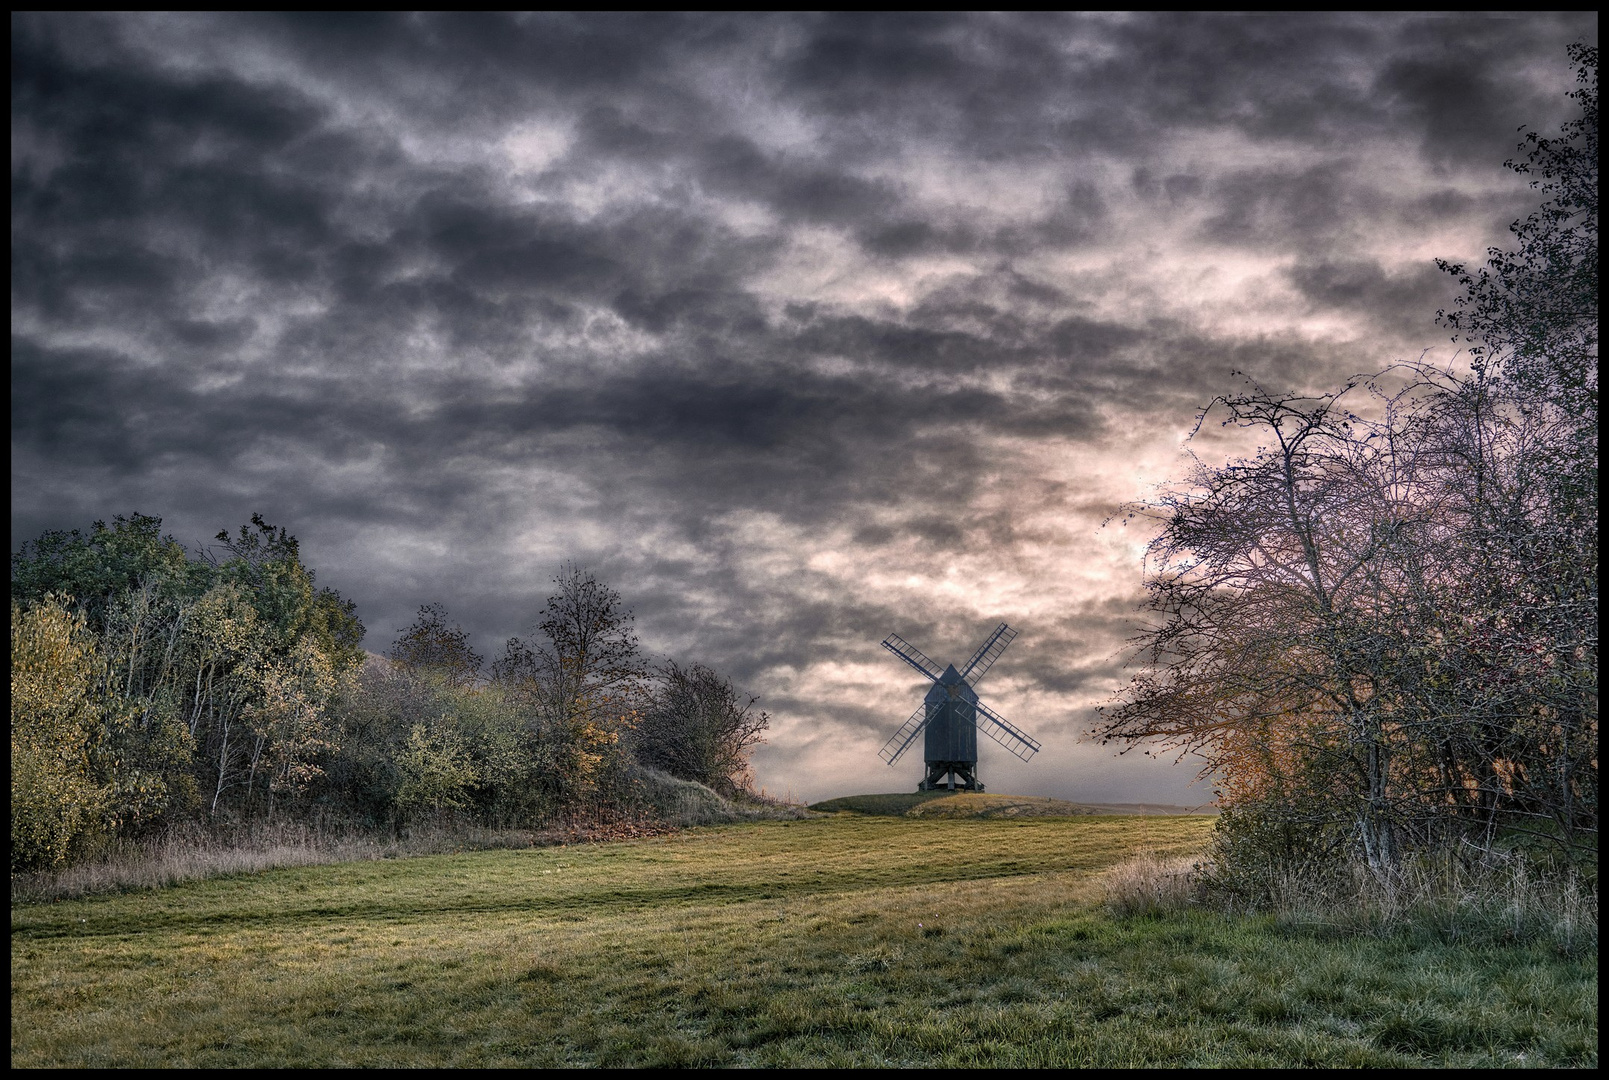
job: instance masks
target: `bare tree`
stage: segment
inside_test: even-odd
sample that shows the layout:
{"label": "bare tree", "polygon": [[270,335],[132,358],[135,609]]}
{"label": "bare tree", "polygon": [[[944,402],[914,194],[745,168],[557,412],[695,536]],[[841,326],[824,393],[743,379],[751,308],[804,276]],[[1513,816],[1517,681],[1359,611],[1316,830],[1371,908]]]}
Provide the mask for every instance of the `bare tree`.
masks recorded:
{"label": "bare tree", "polygon": [[[1516,251],[1493,250],[1485,270],[1441,263],[1466,289],[1443,322],[1473,342],[1471,370],[1462,374],[1410,363],[1322,398],[1284,398],[1257,387],[1209,406],[1267,440],[1252,458],[1215,467],[1202,463],[1155,503],[1132,510],[1158,522],[1147,565],[1148,608],[1156,620],[1137,637],[1136,677],[1103,714],[1096,734],[1117,741],[1157,740],[1203,757],[1229,806],[1303,828],[1288,835],[1310,844],[1356,843],[1375,866],[1393,860],[1402,844],[1522,832],[1561,843],[1572,858],[1595,848],[1597,777],[1597,49],[1573,45],[1582,115],[1553,140],[1530,134],[1528,161],[1509,167],[1536,175],[1548,201],[1515,227]],[[1343,398],[1372,393],[1366,420],[1344,409]],[[1387,377],[1403,387],[1389,394],[1377,388]]]}
{"label": "bare tree", "polygon": [[681,778],[700,782],[728,796],[750,788],[749,755],[770,723],[767,713],[753,709],[759,697],[741,695],[728,679],[698,662],[683,668],[672,660],[659,668],[659,683],[635,734],[634,745],[639,761]]}

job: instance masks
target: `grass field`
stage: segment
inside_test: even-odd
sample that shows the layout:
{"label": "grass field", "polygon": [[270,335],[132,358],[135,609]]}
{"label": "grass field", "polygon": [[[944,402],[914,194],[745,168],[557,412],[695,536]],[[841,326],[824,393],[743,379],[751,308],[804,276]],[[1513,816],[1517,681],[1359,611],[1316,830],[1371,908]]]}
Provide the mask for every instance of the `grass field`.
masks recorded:
{"label": "grass field", "polygon": [[1118,918],[1099,906],[1101,872],[1139,850],[1196,851],[1212,825],[1209,817],[957,818],[839,813],[831,817],[713,827],[632,842],[522,851],[491,851],[278,870],[102,898],[12,907],[12,1066],[567,1065],[1590,1065],[1596,1062],[1596,956],[1563,959],[1537,947],[1472,947],[1418,938],[1329,937],[1205,913]]}

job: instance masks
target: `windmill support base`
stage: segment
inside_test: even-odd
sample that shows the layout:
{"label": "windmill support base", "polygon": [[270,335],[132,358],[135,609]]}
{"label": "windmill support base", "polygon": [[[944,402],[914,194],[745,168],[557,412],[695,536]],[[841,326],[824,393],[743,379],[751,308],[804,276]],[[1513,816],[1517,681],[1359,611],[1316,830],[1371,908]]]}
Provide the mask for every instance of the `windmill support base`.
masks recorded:
{"label": "windmill support base", "polygon": [[919,785],[918,791],[932,791],[943,790],[984,792],[984,786],[977,781],[975,774],[976,762],[928,761],[927,766],[927,776]]}

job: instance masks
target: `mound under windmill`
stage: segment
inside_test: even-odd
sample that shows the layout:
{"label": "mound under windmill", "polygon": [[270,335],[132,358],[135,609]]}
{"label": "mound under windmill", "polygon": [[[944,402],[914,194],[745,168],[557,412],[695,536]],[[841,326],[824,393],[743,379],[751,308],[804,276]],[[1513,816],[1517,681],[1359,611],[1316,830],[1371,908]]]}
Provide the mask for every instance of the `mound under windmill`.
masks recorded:
{"label": "mound under windmill", "polygon": [[985,789],[977,779],[977,734],[980,729],[1025,762],[1042,747],[1030,736],[1016,728],[980,702],[974,688],[1017,633],[1003,622],[973,655],[961,672],[952,664],[942,668],[897,634],[890,634],[881,644],[933,682],[917,712],[886,742],[879,755],[892,766],[914,742],[925,731],[926,774],[918,789],[924,791],[944,788],[981,792]]}

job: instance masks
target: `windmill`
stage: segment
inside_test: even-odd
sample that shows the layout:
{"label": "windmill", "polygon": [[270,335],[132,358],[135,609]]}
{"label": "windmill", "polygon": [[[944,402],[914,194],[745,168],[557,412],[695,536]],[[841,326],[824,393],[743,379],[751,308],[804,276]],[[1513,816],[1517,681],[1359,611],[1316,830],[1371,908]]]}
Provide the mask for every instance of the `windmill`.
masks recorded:
{"label": "windmill", "polygon": [[922,791],[944,788],[982,792],[984,788],[976,779],[977,733],[980,729],[1025,762],[1042,748],[1038,742],[1009,723],[979,701],[974,688],[1017,633],[1003,622],[974,654],[961,672],[952,663],[941,670],[936,663],[896,634],[890,634],[881,644],[933,682],[922,705],[884,745],[879,755],[892,766],[925,730],[926,777],[918,787]]}

